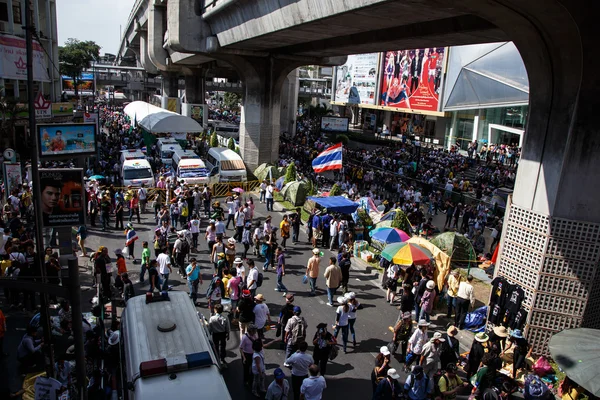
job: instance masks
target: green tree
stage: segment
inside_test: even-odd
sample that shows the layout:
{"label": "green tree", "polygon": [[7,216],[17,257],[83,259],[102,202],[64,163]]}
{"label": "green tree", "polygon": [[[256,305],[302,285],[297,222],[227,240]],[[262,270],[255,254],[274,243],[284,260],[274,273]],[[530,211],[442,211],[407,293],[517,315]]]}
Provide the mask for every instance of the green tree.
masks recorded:
{"label": "green tree", "polygon": [[329,193],[329,197],[338,196],[342,194],[342,191],[338,184],[337,183],[333,185]]}
{"label": "green tree", "polygon": [[224,108],[231,110],[238,110],[241,102],[241,97],[239,94],[231,92],[225,92],[225,93],[223,97],[223,102]]}
{"label": "green tree", "polygon": [[[11,147],[18,151],[20,150],[18,145],[15,141],[15,125],[18,115],[28,111],[27,107],[20,105],[17,100],[13,97],[2,96],[0,99],[0,146],[3,148]],[[4,92],[4,88],[0,86],[0,92]]]}
{"label": "green tree", "polygon": [[284,184],[286,184],[290,182],[296,181],[297,177],[297,173],[296,169],[295,164],[294,162],[291,162],[286,169],[286,172],[284,180]]}
{"label": "green tree", "polygon": [[336,137],[336,142],[343,142],[341,143],[345,146],[347,146],[349,142],[349,137],[346,135],[342,134],[338,134]]}
{"label": "green tree", "polygon": [[218,139],[217,136],[216,132],[213,132],[210,138],[210,147],[219,147]]}
{"label": "green tree", "polygon": [[400,209],[395,209],[395,213],[396,213],[393,220],[391,224],[391,227],[400,229],[406,232],[410,232],[410,223],[405,213]]}
{"label": "green tree", "polygon": [[92,62],[99,57],[100,46],[92,41],[80,41],[76,39],[70,38],[66,41],[64,46],[59,47],[59,56],[60,70],[61,74],[70,77],[73,81],[74,85],[75,97],[78,98],[78,88],[81,82],[81,77],[82,73],[85,69],[90,67]]}
{"label": "green tree", "polygon": [[235,143],[233,138],[229,138],[227,147],[231,150],[235,150]]}

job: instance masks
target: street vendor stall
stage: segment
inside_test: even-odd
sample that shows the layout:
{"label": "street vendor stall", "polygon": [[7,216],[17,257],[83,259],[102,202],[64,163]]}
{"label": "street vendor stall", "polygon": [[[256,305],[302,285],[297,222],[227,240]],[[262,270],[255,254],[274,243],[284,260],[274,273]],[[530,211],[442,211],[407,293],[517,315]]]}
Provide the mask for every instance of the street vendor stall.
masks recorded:
{"label": "street vendor stall", "polygon": [[315,196],[307,198],[317,203],[320,206],[327,209],[329,212],[333,212],[345,214],[351,214],[355,212],[359,205],[356,203],[343,196],[323,197],[313,197]]}

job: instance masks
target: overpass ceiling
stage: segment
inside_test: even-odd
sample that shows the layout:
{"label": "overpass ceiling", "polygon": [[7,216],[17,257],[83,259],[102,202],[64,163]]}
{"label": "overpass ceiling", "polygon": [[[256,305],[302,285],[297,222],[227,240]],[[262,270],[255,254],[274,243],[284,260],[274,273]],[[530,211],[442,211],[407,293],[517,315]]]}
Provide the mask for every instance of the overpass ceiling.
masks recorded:
{"label": "overpass ceiling", "polygon": [[[425,6],[418,2],[392,1],[325,18],[255,37],[250,34],[246,35],[249,39],[224,46],[226,48],[252,51],[285,53],[312,56],[332,56],[420,47],[471,44],[509,40],[505,33],[490,23],[478,17],[450,8]],[[235,30],[242,29],[238,26],[229,28],[230,33],[236,36]]]}

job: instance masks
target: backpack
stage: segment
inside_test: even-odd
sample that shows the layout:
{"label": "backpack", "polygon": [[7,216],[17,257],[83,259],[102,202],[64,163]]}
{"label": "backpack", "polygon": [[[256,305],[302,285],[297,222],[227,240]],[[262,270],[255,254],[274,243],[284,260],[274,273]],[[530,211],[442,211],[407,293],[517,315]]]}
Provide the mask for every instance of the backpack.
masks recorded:
{"label": "backpack", "polygon": [[[22,262],[21,263],[18,259],[18,257],[14,259],[12,253],[9,257],[9,258],[11,262],[11,266],[13,269],[13,271],[17,269],[21,269],[23,267]],[[22,253],[18,253],[16,254],[20,254]]]}
{"label": "backpack", "polygon": [[296,324],[293,327],[291,331],[292,335],[292,342],[293,344],[297,344],[303,342],[305,342],[306,334],[304,324],[305,322],[303,317],[300,317]]}
{"label": "backpack", "polygon": [[262,273],[260,272],[259,271],[256,282],[257,287],[261,287],[263,282],[264,277]]}
{"label": "backpack", "polygon": [[[411,389],[414,387],[416,380],[415,374],[411,373],[410,375],[411,379],[410,388]],[[429,376],[426,374],[424,374],[425,384],[426,389],[428,386]]]}
{"label": "backpack", "polygon": [[181,253],[185,255],[187,255],[188,254],[190,250],[190,246],[187,240],[185,238],[182,242]]}
{"label": "backpack", "polygon": [[446,388],[449,389],[448,387],[450,383],[447,377],[445,376],[444,371],[439,371],[439,372],[435,374],[433,378],[434,380],[434,398],[444,398],[444,396],[441,391],[439,387],[439,383],[443,378],[446,382]]}
{"label": "backpack", "polygon": [[188,208],[187,206],[183,206],[181,210],[181,216],[186,217],[187,217],[189,212],[188,213]]}

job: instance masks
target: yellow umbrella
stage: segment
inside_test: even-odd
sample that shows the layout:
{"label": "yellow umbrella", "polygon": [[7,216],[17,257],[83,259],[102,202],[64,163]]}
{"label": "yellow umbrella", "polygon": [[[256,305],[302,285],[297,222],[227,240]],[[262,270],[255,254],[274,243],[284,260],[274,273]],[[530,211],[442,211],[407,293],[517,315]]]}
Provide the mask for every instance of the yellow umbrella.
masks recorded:
{"label": "yellow umbrella", "polygon": [[437,284],[439,290],[441,291],[444,285],[446,277],[450,271],[450,257],[440,249],[424,238],[418,236],[414,236],[406,242],[411,243],[419,245],[430,251],[433,255],[434,260],[436,264],[436,268],[434,271],[434,280]]}

